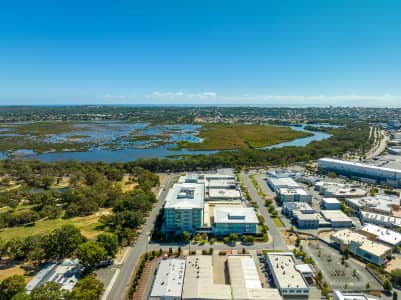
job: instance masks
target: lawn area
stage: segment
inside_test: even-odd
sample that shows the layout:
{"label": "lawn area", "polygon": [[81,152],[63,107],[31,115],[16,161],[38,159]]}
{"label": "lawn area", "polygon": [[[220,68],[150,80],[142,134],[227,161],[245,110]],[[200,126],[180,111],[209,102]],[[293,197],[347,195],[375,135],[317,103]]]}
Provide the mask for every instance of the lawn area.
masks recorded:
{"label": "lawn area", "polygon": [[203,126],[200,131],[199,137],[204,140],[200,143],[179,142],[179,146],[182,148],[186,148],[192,150],[217,150],[240,149],[249,149],[265,147],[271,145],[288,141],[298,138],[305,137],[311,135],[310,133],[297,131],[287,127],[240,124],[208,124]]}
{"label": "lawn area", "polygon": [[281,219],[279,218],[281,217],[272,217],[272,220],[276,226],[277,227],[284,227],[284,225]]}
{"label": "lawn area", "polygon": [[9,240],[12,238],[24,238],[28,236],[41,234],[45,234],[49,233],[55,229],[65,225],[69,224],[73,225],[81,230],[81,233],[89,239],[95,238],[99,234],[103,232],[95,229],[99,225],[98,221],[101,215],[109,213],[111,211],[108,209],[102,209],[98,211],[98,212],[88,216],[82,217],[76,217],[69,219],[64,219],[60,218],[47,220],[36,222],[34,226],[20,227],[7,228],[0,230],[0,238],[5,240]]}

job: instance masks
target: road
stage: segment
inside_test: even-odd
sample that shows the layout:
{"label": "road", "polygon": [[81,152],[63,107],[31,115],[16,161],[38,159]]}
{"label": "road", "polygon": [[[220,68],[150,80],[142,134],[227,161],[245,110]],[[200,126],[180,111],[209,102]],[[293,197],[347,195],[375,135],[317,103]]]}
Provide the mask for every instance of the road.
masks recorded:
{"label": "road", "polygon": [[108,294],[105,293],[102,300],[107,300],[126,299],[126,297],[130,287],[130,278],[136,264],[139,260],[140,256],[146,251],[146,246],[148,242],[148,233],[152,231],[155,221],[159,211],[162,207],[165,198],[172,181],[177,176],[174,174],[167,176],[161,191],[158,197],[158,201],[152,210],[143,228],[143,229],[134,246],[129,247],[125,255],[125,261],[119,264],[115,264],[104,270],[104,271],[113,274],[117,273],[114,269],[120,269],[112,283],[114,282],[111,288],[106,287],[106,291]]}
{"label": "road", "polygon": [[380,130],[379,128],[374,128],[372,129],[371,130],[371,135],[373,135],[374,139],[374,141],[372,145],[372,148],[367,152],[366,157],[367,159],[371,159],[379,155],[386,149],[387,145],[388,142],[390,138],[389,137],[384,130]]}
{"label": "road", "polygon": [[249,194],[253,201],[256,201],[258,208],[259,213],[263,216],[265,220],[265,224],[268,226],[269,230],[270,237],[272,244],[272,248],[276,250],[288,251],[288,248],[279,231],[274,223],[270,217],[267,210],[264,206],[264,201],[259,195],[256,189],[252,183],[250,177],[249,179],[249,174],[242,172],[241,175],[248,190]]}

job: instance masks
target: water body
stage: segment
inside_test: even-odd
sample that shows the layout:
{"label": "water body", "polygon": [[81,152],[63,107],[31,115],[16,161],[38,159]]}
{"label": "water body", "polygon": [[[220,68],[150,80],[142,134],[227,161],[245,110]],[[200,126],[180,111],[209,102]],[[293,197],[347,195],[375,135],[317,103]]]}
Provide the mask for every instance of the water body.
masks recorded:
{"label": "water body", "polygon": [[[53,152],[39,154],[27,149],[17,151],[16,156],[26,158],[31,158],[49,162],[64,160],[89,161],[101,161],[109,163],[114,162],[126,162],[138,159],[155,158],[161,158],[178,155],[212,154],[218,151],[195,151],[183,149],[178,150],[174,149],[178,141],[200,142],[203,140],[197,136],[200,126],[187,124],[177,125],[158,125],[154,126],[143,123],[135,123],[131,124],[119,123],[109,123],[101,122],[98,128],[94,127],[93,123],[87,124],[79,124],[76,126],[87,126],[85,130],[58,135],[50,135],[46,137],[48,143],[66,140],[75,135],[81,135],[86,137],[80,138],[80,141],[97,141],[99,145],[87,151]],[[280,148],[290,146],[305,146],[311,142],[323,140],[328,138],[332,135],[323,132],[315,131],[308,131],[304,129],[304,125],[300,126],[288,126],[294,130],[310,132],[312,135],[308,137],[295,139],[291,141],[265,147],[264,149]],[[134,135],[149,137],[149,139],[132,141],[130,134],[134,131]],[[158,135],[165,143],[162,145],[157,145]],[[5,159],[7,155],[0,152],[0,159]],[[313,124],[316,126],[321,126],[321,124]],[[323,125],[325,126],[336,127],[329,125]]]}

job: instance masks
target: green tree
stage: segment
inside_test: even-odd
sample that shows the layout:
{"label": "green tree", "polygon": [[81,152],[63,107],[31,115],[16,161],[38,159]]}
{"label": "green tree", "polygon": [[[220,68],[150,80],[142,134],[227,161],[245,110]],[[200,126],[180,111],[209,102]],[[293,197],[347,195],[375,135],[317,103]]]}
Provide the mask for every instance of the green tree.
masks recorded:
{"label": "green tree", "polygon": [[1,282],[0,285],[0,299],[3,300],[9,300],[15,295],[18,293],[23,292],[25,288],[25,281],[23,276],[19,275],[15,275],[8,277]]}
{"label": "green tree", "polygon": [[398,295],[396,291],[393,291],[392,298],[392,300],[398,300]]}
{"label": "green tree", "polygon": [[79,280],[75,287],[73,288],[72,292],[66,295],[66,299],[69,300],[95,300],[100,299],[104,289],[103,283],[102,283],[96,279],[94,275],[91,274]]}
{"label": "green tree", "polygon": [[228,237],[229,241],[233,243],[234,245],[236,241],[237,242],[239,238],[237,234],[233,233],[230,233]]}
{"label": "green tree", "polygon": [[54,282],[50,281],[46,283],[42,285],[41,285],[33,290],[30,296],[31,296],[31,300],[62,300],[63,298],[63,294],[60,289],[60,285]]}
{"label": "green tree", "polygon": [[395,269],[391,271],[391,275],[393,280],[397,285],[401,285],[401,269]]}
{"label": "green tree", "polygon": [[116,254],[118,249],[118,240],[117,236],[113,233],[105,233],[98,235],[97,240],[97,241],[106,251],[108,256],[115,257]]}
{"label": "green tree", "polygon": [[191,234],[189,232],[185,231],[182,233],[182,236],[183,240],[186,244],[187,243],[189,242],[191,238]]}
{"label": "green tree", "polygon": [[105,249],[97,242],[93,241],[89,241],[79,245],[76,252],[77,256],[80,261],[80,263],[89,268],[92,268],[97,264],[101,262],[106,259],[107,253]]}
{"label": "green tree", "polygon": [[60,228],[55,230],[45,238],[44,247],[46,254],[47,258],[63,258],[73,253],[79,245],[85,241],[85,238],[83,237],[78,229],[71,225],[65,225]]}
{"label": "green tree", "polygon": [[391,291],[392,289],[392,285],[390,281],[389,280],[385,280],[383,284],[383,288],[387,291]]}

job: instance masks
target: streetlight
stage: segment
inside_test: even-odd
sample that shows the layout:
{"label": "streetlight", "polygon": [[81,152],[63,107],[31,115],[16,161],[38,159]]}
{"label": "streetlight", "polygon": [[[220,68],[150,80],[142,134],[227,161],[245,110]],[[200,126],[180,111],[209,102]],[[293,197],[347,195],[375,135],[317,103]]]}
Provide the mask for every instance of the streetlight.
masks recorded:
{"label": "streetlight", "polygon": [[151,237],[151,233],[150,232],[146,232],[146,255],[148,255],[148,245]]}

